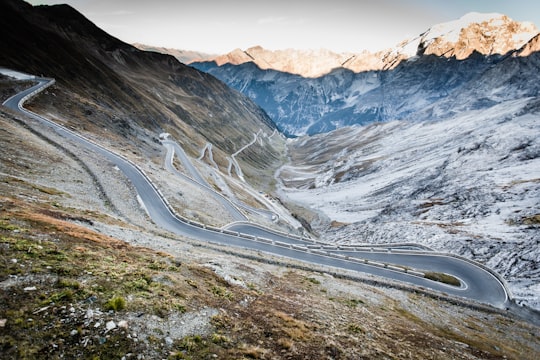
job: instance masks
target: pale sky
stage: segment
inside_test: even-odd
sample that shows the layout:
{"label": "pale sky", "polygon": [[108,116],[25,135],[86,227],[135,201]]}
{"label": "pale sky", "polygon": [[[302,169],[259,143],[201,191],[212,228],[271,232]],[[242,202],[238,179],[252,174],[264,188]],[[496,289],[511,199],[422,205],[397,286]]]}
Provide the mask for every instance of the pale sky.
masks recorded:
{"label": "pale sky", "polygon": [[33,5],[68,3],[105,31],[126,42],[219,54],[223,54],[238,48],[245,49],[257,45],[272,50],[292,48],[301,49],[328,49],[337,52],[359,52],[363,50],[377,51],[392,47],[403,40],[419,35],[433,25],[457,19],[469,12],[495,12],[504,14],[517,21],[530,21],[540,28],[540,1],[536,0],[328,0],[175,0],[26,0]]}

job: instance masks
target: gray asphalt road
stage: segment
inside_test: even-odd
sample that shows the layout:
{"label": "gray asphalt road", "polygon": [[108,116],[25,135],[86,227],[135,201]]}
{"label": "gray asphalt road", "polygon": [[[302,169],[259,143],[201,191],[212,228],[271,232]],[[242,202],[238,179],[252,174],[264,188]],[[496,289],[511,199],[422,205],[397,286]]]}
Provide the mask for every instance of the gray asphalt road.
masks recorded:
{"label": "gray asphalt road", "polygon": [[414,268],[422,271],[443,272],[451,275],[459,279],[467,288],[467,295],[477,299],[484,298],[486,302],[494,304],[498,301],[498,307],[503,307],[506,302],[506,291],[499,283],[498,279],[488,271],[483,270],[474,264],[463,259],[457,258],[436,254],[427,255],[415,252],[359,251],[338,251],[339,254],[347,256],[375,261],[384,262]]}
{"label": "gray asphalt road", "polygon": [[[505,307],[508,301],[506,289],[496,277],[480,267],[460,259],[427,253],[414,255],[393,253],[379,253],[375,256],[378,261],[407,265],[417,268],[451,274],[461,279],[465,285],[461,287],[454,287],[386,268],[373,266],[345,259],[327,256],[285,246],[280,246],[267,242],[252,240],[217,231],[208,230],[182,221],[173,214],[155,187],[138,167],[120,156],[43,117],[23,109],[20,103],[24,96],[47,84],[48,79],[37,79],[39,84],[7,100],[4,105],[15,110],[19,110],[41,122],[66,138],[76,142],[106,159],[117,166],[133,184],[146,207],[149,215],[155,224],[173,233],[191,238],[214,243],[250,249],[315,264],[367,273],[413,284],[445,293],[474,300],[501,308]],[[276,241],[299,241],[294,239],[290,240],[267,231],[262,234]],[[367,252],[350,252],[350,256],[359,258],[372,255]]]}
{"label": "gray asphalt road", "polygon": [[[167,140],[161,141],[167,150],[165,165],[167,170],[194,183],[196,185],[203,189],[211,196],[224,206],[229,213],[233,217],[235,221],[246,221],[247,217],[239,211],[239,209],[230,201],[218,193],[214,191],[193,165],[181,147],[175,142]],[[185,167],[190,175],[190,177],[187,177],[175,168],[172,163],[173,155],[176,154],[184,167]]]}
{"label": "gray asphalt road", "polygon": [[[271,220],[277,219],[277,215],[267,210],[257,209],[249,206],[236,199],[229,200],[213,190],[209,183],[204,179],[188,157],[182,147],[177,143],[171,140],[167,139],[162,141],[162,143],[167,150],[166,160],[165,164],[167,169],[172,172],[181,177],[187,178],[203,188],[210,191],[215,198],[225,206],[236,221],[248,221],[247,217],[239,211],[239,207],[249,212],[263,216]],[[187,177],[176,169],[172,164],[172,158],[175,153],[185,169],[189,173],[190,177]],[[207,143],[207,147],[209,154],[212,154],[212,145]],[[210,157],[213,162],[213,156],[210,156]]]}

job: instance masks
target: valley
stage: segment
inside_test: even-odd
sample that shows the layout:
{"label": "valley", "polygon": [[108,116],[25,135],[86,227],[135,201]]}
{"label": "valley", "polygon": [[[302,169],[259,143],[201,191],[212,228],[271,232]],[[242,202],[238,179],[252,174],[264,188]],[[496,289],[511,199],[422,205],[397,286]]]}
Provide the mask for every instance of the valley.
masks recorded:
{"label": "valley", "polygon": [[[44,126],[48,127],[62,137],[94,153],[122,171],[134,187],[141,206],[156,226],[172,233],[194,239],[217,244],[251,249],[328,267],[357,271],[415,284],[431,289],[492,305],[499,308],[511,308],[510,299],[503,280],[496,275],[479,267],[438,254],[434,255],[417,249],[413,254],[406,252],[395,252],[391,255],[382,252],[368,258],[366,253],[350,251],[344,257],[337,248],[332,252],[310,249],[306,245],[317,244],[317,241],[301,237],[293,237],[289,234],[274,232],[259,225],[246,222],[239,231],[238,223],[224,228],[218,228],[178,216],[174,209],[153,182],[138,165],[114,152],[42,117],[23,109],[24,100],[54,84],[54,79],[35,78],[38,84],[12,97],[3,103],[4,106],[34,118]],[[454,287],[432,281],[424,270],[453,276],[457,279]],[[202,178],[191,164],[184,160],[185,167],[192,169],[190,175],[199,180],[194,183],[203,188],[207,188]],[[389,269],[389,265],[406,265],[407,269],[394,266]],[[237,209],[229,207],[231,213],[238,214]],[[21,78],[32,78],[21,73]],[[414,263],[406,259],[414,257]]]}
{"label": "valley", "polygon": [[[540,167],[537,156],[528,154],[539,147],[529,133],[537,125],[537,118],[528,114],[514,116],[530,104],[529,100],[506,103],[489,111],[474,111],[445,120],[429,123],[392,122],[336,131],[332,135],[297,139],[291,143],[298,156],[280,170],[282,196],[314,210],[312,224],[331,244],[345,244],[362,240],[373,244],[399,242],[414,242],[479,261],[496,270],[509,282],[514,296],[536,307],[538,290],[538,229],[534,219],[538,212]],[[331,150],[336,147],[347,150],[340,153]]]}

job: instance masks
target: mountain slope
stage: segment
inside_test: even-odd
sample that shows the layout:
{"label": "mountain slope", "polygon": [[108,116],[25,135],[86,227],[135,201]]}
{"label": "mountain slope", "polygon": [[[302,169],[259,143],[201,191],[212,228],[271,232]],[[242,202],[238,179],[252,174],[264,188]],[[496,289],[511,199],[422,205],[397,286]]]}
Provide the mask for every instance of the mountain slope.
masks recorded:
{"label": "mountain slope", "polygon": [[[335,357],[350,359],[390,357],[453,359],[535,359],[540,350],[534,336],[539,328],[502,312],[479,308],[467,308],[414,293],[377,287],[312,271],[295,269],[298,264],[267,264],[260,254],[241,252],[242,258],[229,253],[230,249],[209,247],[184,239],[172,238],[155,230],[150,222],[127,223],[107,211],[107,205],[81,163],[21,124],[21,118],[0,108],[0,257],[0,346],[2,359],[101,358],[114,359],[142,357],[147,359],[178,358],[203,359],[214,354],[219,358],[271,358],[275,359]],[[6,94],[22,85],[0,76],[0,94]],[[118,179],[118,171],[101,163],[100,171]],[[407,338],[405,342],[396,346],[395,338]]]}
{"label": "mountain slope", "polygon": [[[162,149],[154,142],[160,133],[168,132],[181,142],[190,154],[196,155],[208,141],[214,144],[216,162],[226,170],[227,157],[252,140],[253,134],[261,130],[270,135],[276,127],[262,110],[247,98],[232,90],[214,78],[182,64],[171,56],[141,51],[110,36],[97,27],[68,5],[33,7],[21,1],[9,0],[0,3],[1,25],[4,36],[1,43],[0,60],[2,66],[33,74],[41,74],[57,79],[57,84],[49,93],[49,97],[40,97],[33,106],[40,111],[48,113],[63,123],[95,136],[118,142],[134,151],[154,155]],[[244,159],[252,169],[264,169],[279,163],[280,150],[266,141],[256,156]]]}
{"label": "mountain slope", "polygon": [[[484,263],[502,274],[511,284],[515,295],[536,308],[540,307],[538,292],[540,257],[538,250],[540,207],[540,129],[538,121],[540,114],[540,102],[537,70],[540,66],[540,54],[536,52],[526,57],[515,55],[502,59],[461,87],[450,96],[444,97],[414,113],[412,120],[396,121],[354,128],[344,128],[312,137],[300,138],[291,144],[291,165],[281,169],[280,178],[284,186],[284,196],[320,212],[323,216],[313,224],[332,242],[420,242],[439,250],[453,252]],[[535,46],[534,38],[521,52]],[[433,119],[421,123],[415,119]]]}
{"label": "mountain slope", "polygon": [[539,309],[540,257],[539,245],[540,233],[540,131],[538,120],[540,113],[540,102],[537,98],[507,101],[488,109],[464,111],[436,122],[422,123],[403,121],[340,129],[330,133],[300,138],[291,143],[291,164],[283,167],[278,176],[283,185],[282,197],[320,214],[310,218],[313,228],[331,244],[408,242],[421,243],[439,251],[454,253],[483,263],[500,273],[510,283],[514,296]]}
{"label": "mountain slope", "polygon": [[[528,42],[533,41],[538,31],[532,24],[515,22],[505,16],[497,14],[469,14],[458,21],[437,25],[412,40],[405,41],[394,49],[384,51],[379,54],[368,54],[351,56],[345,63],[325,75],[315,78],[306,78],[288,73],[274,70],[268,65],[254,66],[269,56],[254,57],[249,63],[246,59],[235,60],[239,65],[217,62],[191,63],[198,69],[211,73],[231,86],[249,96],[265,110],[284,133],[294,136],[326,132],[343,126],[381,121],[413,118],[424,121],[429,118],[419,116],[424,108],[444,98],[453,99],[456,95],[466,93],[465,89],[474,87],[475,79],[511,54],[524,56],[526,52],[519,52],[519,48],[526,47]],[[533,84],[526,88],[529,94],[534,94],[539,88]],[[362,64],[364,71],[356,72],[354,62]],[[490,98],[486,93],[481,98]],[[483,106],[479,103],[474,106]]]}

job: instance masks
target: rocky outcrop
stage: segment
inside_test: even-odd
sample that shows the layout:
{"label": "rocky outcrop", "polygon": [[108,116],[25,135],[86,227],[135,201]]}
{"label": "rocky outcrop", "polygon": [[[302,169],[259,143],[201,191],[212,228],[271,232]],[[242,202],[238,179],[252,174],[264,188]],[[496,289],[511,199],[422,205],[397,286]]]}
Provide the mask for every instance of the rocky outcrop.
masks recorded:
{"label": "rocky outcrop", "polygon": [[470,13],[457,20],[436,25],[414,38],[405,40],[393,48],[382,50],[374,53],[366,51],[359,53],[336,53],[325,49],[313,50],[297,50],[291,49],[274,51],[265,49],[259,46],[252,47],[246,50],[236,49],[229,53],[210,59],[220,66],[227,64],[236,65],[252,62],[263,70],[274,70],[311,78],[321,76],[329,73],[336,68],[343,68],[356,72],[375,71],[393,69],[403,61],[422,55],[433,55],[462,60],[467,58],[476,52],[487,56],[502,55],[520,48],[524,45],[539,32],[534,24],[527,22],[517,22],[504,15],[495,13],[488,14]]}
{"label": "rocky outcrop", "polygon": [[518,51],[517,55],[524,57],[540,51],[540,34],[538,34],[534,37],[527,43]]}
{"label": "rocky outcrop", "polygon": [[455,21],[436,25],[420,36],[418,46],[418,55],[432,55],[448,57],[454,57],[459,60],[467,59],[474,51],[484,55],[503,55],[520,48],[539,32],[534,24],[527,22],[517,22],[504,15],[498,14],[490,14],[470,13]]}

